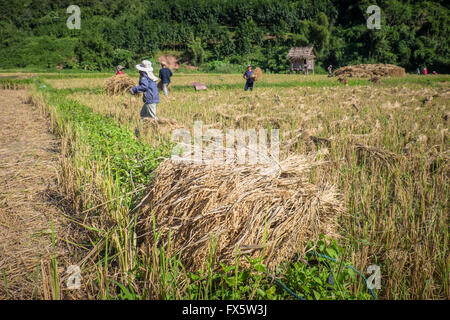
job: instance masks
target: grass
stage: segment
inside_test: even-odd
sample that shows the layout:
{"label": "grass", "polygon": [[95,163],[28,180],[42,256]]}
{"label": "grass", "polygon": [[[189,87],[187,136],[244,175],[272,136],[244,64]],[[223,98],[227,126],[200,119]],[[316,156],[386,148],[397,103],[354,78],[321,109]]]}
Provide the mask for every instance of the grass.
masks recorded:
{"label": "grass", "polygon": [[[164,154],[164,149],[153,149],[148,145],[137,142],[132,136],[132,132],[119,127],[111,120],[94,113],[88,108],[66,99],[64,95],[49,88],[46,92],[46,97],[53,107],[49,109],[56,132],[63,137],[63,152],[66,157],[61,164],[61,187],[69,201],[75,214],[71,219],[79,222],[91,239],[91,256],[98,256],[103,249],[107,238],[109,245],[108,251],[114,248],[115,259],[109,258],[123,268],[120,274],[116,279],[125,282],[134,277],[128,274],[134,267],[134,256],[135,250],[131,249],[135,240],[133,218],[128,215],[133,202],[142,190],[141,186],[147,184],[151,178],[151,172],[158,163],[158,158]],[[43,106],[43,95],[36,93],[34,102]],[[95,277],[93,273],[85,277],[88,282]],[[134,184],[138,186],[137,191],[132,188],[131,179],[134,179]],[[133,178],[129,173],[133,167]],[[89,274],[90,270],[81,270]],[[89,261],[81,261],[81,265]]]}
{"label": "grass", "polygon": [[[193,91],[192,82],[199,82],[203,83],[210,89],[214,89],[219,90],[224,89],[240,89],[244,87],[244,82],[242,75],[230,74],[206,74],[198,73],[194,75],[176,73],[172,78],[171,90],[188,90]],[[264,75],[262,79],[255,83],[255,88],[321,87],[327,87],[344,86],[337,81],[337,78],[329,78],[325,75],[314,75],[303,76],[292,74],[292,75],[275,74],[273,75]],[[94,88],[97,90],[103,88],[104,83],[107,78],[113,76],[113,74],[100,74],[64,75],[62,78],[57,75],[40,75],[41,78],[46,79],[49,84],[58,89],[71,88]],[[381,86],[387,86],[407,84],[422,84],[431,86],[448,81],[448,76],[443,75],[424,77],[425,76],[408,75],[410,76],[399,78],[387,78],[382,80]],[[349,86],[355,86],[366,85],[370,83],[368,79],[358,78],[348,78]],[[138,83],[138,74],[130,72],[129,75]]]}
{"label": "grass", "polygon": [[23,88],[32,83],[33,83],[33,79],[29,78],[22,79],[18,79],[4,78],[5,79],[0,78],[0,88],[3,89],[11,89],[15,90]]}
{"label": "grass", "polygon": [[[240,75],[175,75],[169,99],[162,96],[157,112],[159,116],[176,120],[179,125],[192,129],[193,118],[218,128],[276,126],[280,128],[283,143],[294,142],[288,151],[292,153],[319,153],[328,164],[324,169],[313,172],[313,179],[326,180],[339,186],[349,213],[341,219],[341,239],[334,245],[310,244],[317,252],[328,253],[327,248],[335,250],[337,258],[365,273],[369,265],[375,264],[381,266],[382,288],[376,294],[383,299],[446,299],[450,298],[448,246],[448,124],[450,112],[448,102],[448,76],[409,76],[399,79],[385,79],[381,85],[368,85],[366,80],[350,79],[347,88],[324,76],[265,75],[264,82],[256,83],[254,93],[242,91],[243,82]],[[91,258],[82,265],[85,297],[112,299],[241,299],[279,299],[294,298],[264,274],[264,266],[256,260],[248,270],[223,265],[221,272],[213,273],[204,270],[190,275],[183,268],[178,257],[169,256],[165,248],[155,247],[144,253],[139,249],[136,237],[136,219],[130,214],[139,197],[132,184],[139,190],[151,180],[151,171],[157,166],[159,157],[167,151],[170,132],[145,130],[138,142],[132,136],[139,117],[140,101],[127,96],[109,97],[101,92],[102,78],[80,76],[73,79],[41,79],[49,86],[34,91],[35,102],[47,107],[55,127],[62,138],[65,158],[61,165],[61,188],[77,213],[74,219],[85,225],[91,240]],[[342,263],[327,262],[310,256],[303,262],[287,263],[274,275],[301,296],[308,299],[370,299],[362,279]],[[188,85],[194,81],[204,81],[211,89],[204,92],[194,92]],[[331,267],[337,289],[331,291],[326,289]],[[326,145],[310,137],[326,138],[331,144]]]}
{"label": "grass", "polygon": [[4,268],[2,268],[2,275],[3,285],[5,289],[6,293],[6,299],[9,299],[10,298],[9,295],[8,281],[7,280],[6,273]]}
{"label": "grass", "polygon": [[[54,253],[51,259],[51,269],[52,291],[53,294],[52,299],[55,300],[59,300],[60,298],[60,289],[58,277],[58,268],[57,259]],[[56,242],[55,231],[54,226],[52,221],[51,224],[51,238],[53,251],[55,251],[56,247]]]}

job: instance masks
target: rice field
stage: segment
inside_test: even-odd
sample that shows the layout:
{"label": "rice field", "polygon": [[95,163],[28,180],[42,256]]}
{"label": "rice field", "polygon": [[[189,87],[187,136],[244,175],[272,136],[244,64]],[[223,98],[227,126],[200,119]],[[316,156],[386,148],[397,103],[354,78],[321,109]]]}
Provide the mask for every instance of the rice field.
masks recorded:
{"label": "rice field", "polygon": [[[308,176],[310,183],[336,186],[345,211],[337,217],[336,235],[333,239],[306,244],[312,249],[332,255],[368,275],[366,271],[370,265],[380,266],[382,286],[375,291],[378,299],[450,299],[449,274],[450,267],[448,223],[449,203],[449,139],[450,95],[449,76],[407,76],[403,78],[383,78],[381,84],[373,84],[364,79],[349,79],[349,85],[342,85],[336,79],[320,75],[278,75],[264,74],[261,81],[256,82],[254,92],[244,92],[242,75],[192,74],[175,74],[168,97],[161,95],[156,114],[164,121],[150,125],[139,121],[139,112],[142,106],[141,97],[128,94],[109,96],[103,89],[106,77],[40,78],[47,88],[29,87],[33,101],[49,113],[55,130],[61,137],[64,155],[60,168],[60,188],[73,210],[74,218],[86,227],[92,240],[88,250],[80,249],[78,255],[91,254],[82,269],[85,283],[83,290],[68,298],[207,299],[231,298],[238,299],[288,299],[293,298],[261,274],[260,260],[252,260],[250,271],[244,272],[238,264],[217,270],[219,261],[208,260],[204,271],[194,274],[185,270],[176,254],[164,247],[146,246],[140,241],[139,217],[131,214],[145,195],[144,191],[153,179],[152,172],[170,152],[170,137],[175,128],[193,129],[194,121],[202,121],[204,128],[225,129],[280,129],[281,161],[293,156],[312,157],[321,164],[314,166]],[[306,299],[370,299],[365,281],[354,274],[346,274],[342,287],[334,294],[301,287],[315,280],[301,277],[307,274],[301,261],[294,266],[281,266],[273,273]],[[152,170],[143,171],[139,158],[132,159],[134,171],[122,166],[123,158],[130,159],[141,150],[161,150],[148,165]],[[131,142],[129,147],[102,149],[104,144],[93,143],[102,134]],[[189,85],[195,81],[205,83],[210,89],[197,92]],[[87,114],[77,119],[78,106]],[[152,215],[147,218],[147,231],[152,225]],[[109,127],[95,132],[103,123]],[[342,266],[336,265],[336,273],[342,272]],[[84,127],[85,117],[92,125]],[[139,137],[133,137],[137,127],[140,133]]]}

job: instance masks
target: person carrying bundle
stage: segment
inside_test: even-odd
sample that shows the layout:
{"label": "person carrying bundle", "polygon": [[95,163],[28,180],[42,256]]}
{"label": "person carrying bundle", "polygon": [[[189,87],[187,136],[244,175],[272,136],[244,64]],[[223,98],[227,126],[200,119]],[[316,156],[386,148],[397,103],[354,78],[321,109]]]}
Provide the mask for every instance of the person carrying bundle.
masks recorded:
{"label": "person carrying bundle", "polygon": [[244,89],[246,92],[250,87],[250,91],[254,90],[253,89],[254,81],[252,78],[253,71],[252,70],[252,66],[250,65],[247,66],[247,71],[243,74],[243,78],[246,79],[246,83]]}
{"label": "person carrying bundle", "polygon": [[153,69],[150,61],[144,60],[140,65],[136,65],[136,67],[139,71],[140,76],[139,81],[139,85],[135,86],[130,89],[130,93],[134,95],[134,94],[138,93],[143,92],[143,100],[144,104],[142,108],[140,113],[141,119],[146,118],[156,118],[156,106],[159,102],[159,95],[157,87],[157,82],[158,78],[153,74]]}

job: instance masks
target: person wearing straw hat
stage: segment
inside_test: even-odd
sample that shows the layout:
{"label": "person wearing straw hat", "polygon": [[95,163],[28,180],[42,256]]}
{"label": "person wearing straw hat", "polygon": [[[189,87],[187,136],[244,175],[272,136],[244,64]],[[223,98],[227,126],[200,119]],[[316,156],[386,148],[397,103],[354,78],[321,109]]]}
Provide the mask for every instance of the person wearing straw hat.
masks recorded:
{"label": "person wearing straw hat", "polygon": [[246,83],[244,89],[246,92],[250,87],[250,91],[254,90],[253,89],[254,82],[252,78],[251,77],[253,72],[252,70],[252,66],[250,65],[247,66],[247,71],[244,73],[243,78],[246,79]]}
{"label": "person wearing straw hat", "polygon": [[119,66],[118,64],[117,69],[116,75],[122,75],[125,73],[122,71],[124,68],[124,67],[120,65]]}
{"label": "person wearing straw hat", "polygon": [[139,85],[131,88],[130,90],[131,94],[143,92],[143,100],[144,104],[142,108],[140,113],[141,119],[146,118],[156,118],[156,106],[159,102],[159,95],[156,82],[157,82],[158,78],[154,76],[152,67],[150,61],[144,60],[140,65],[136,65],[136,69],[138,69],[140,74]]}

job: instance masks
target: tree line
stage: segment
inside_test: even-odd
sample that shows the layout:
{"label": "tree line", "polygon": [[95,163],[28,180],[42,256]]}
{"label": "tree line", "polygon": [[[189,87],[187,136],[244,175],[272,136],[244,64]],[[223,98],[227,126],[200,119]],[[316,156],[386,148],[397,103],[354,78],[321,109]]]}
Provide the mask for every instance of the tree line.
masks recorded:
{"label": "tree line", "polygon": [[[73,1],[69,0],[0,0],[0,13],[3,18],[0,22],[0,68],[23,68],[30,67],[53,68],[57,66],[73,69],[98,70],[110,69],[119,64],[130,66],[143,58],[150,58],[162,53],[173,53],[183,61],[213,71],[230,69],[250,63],[257,65],[269,72],[286,72],[290,66],[285,57],[290,47],[314,45],[319,56],[318,69],[323,70],[330,64],[336,67],[361,63],[389,63],[399,65],[411,70],[426,66],[441,73],[450,72],[449,36],[449,5],[447,1],[354,0],[345,1],[333,0],[165,0],[141,1],[129,0],[76,1],[81,11],[81,26],[80,30],[67,28],[66,22],[69,16],[66,10]],[[365,11],[374,4],[381,8],[381,29],[367,29],[366,20],[371,15]]]}

